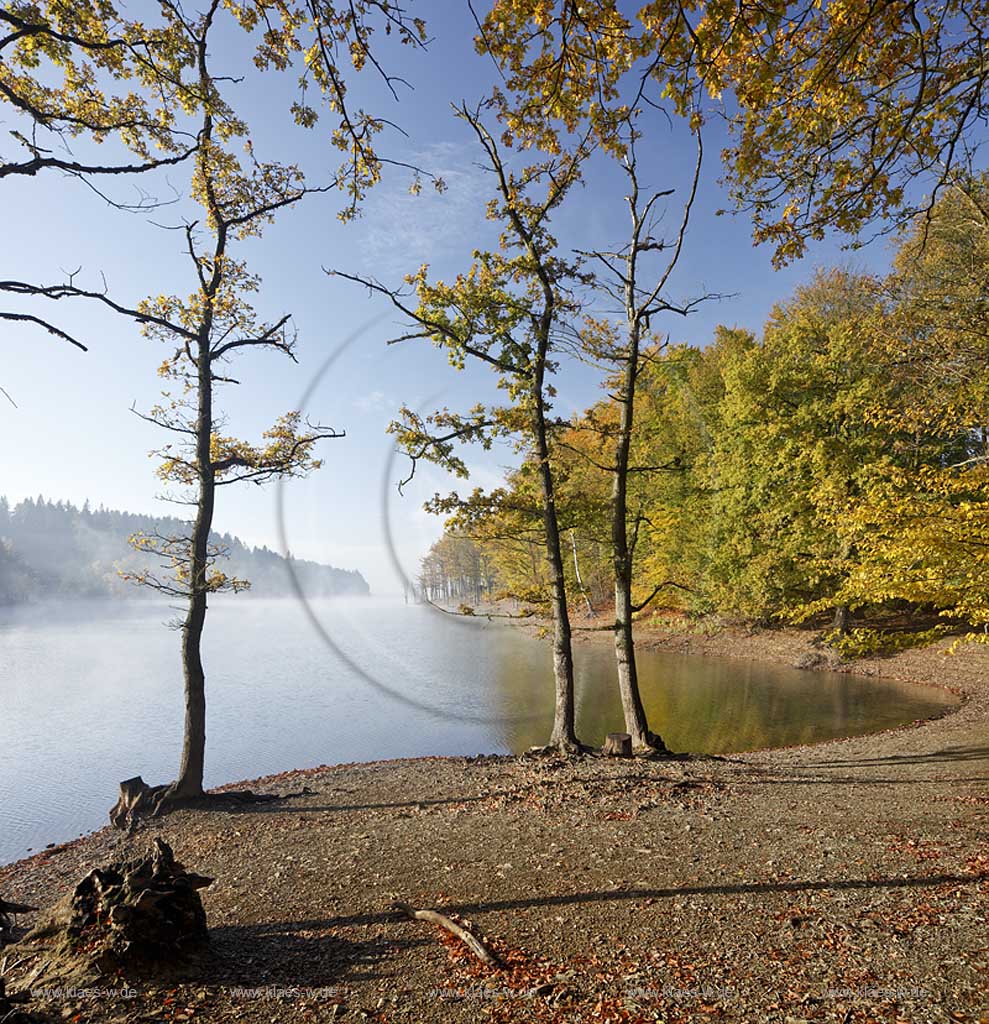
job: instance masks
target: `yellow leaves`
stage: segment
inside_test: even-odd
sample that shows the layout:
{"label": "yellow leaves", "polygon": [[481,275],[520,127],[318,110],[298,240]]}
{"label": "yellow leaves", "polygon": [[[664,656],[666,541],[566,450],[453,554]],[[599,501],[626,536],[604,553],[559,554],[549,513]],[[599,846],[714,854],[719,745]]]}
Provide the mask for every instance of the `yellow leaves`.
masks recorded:
{"label": "yellow leaves", "polygon": [[210,593],[223,592],[230,592],[239,593],[250,589],[250,582],[236,577],[228,576],[220,570],[213,568],[207,571],[205,579],[205,589]]}
{"label": "yellow leaves", "polygon": [[859,600],[904,600],[937,607],[942,615],[981,626],[989,620],[989,469],[979,464],[964,473],[929,465],[914,473],[899,472],[873,484],[861,501],[847,511],[847,523],[855,533],[859,564],[848,582],[847,593]]}
{"label": "yellow leaves", "polygon": [[[31,117],[38,126],[74,136],[85,133],[96,143],[113,133],[143,159],[155,148],[173,151],[178,147],[170,132],[183,74],[189,63],[189,51],[173,39],[181,32],[164,12],[160,25],[149,28],[139,22],[128,21],[109,2],[95,5],[77,0],[47,0],[37,4],[12,4],[10,9],[27,24],[24,30],[9,37],[0,66],[0,77],[7,99]],[[117,96],[103,90],[131,78],[146,88],[143,94],[131,91]]]}
{"label": "yellow leaves", "polygon": [[137,571],[120,571],[121,578],[172,596],[188,597],[196,593],[241,592],[250,588],[249,581],[228,575],[217,567],[217,560],[227,555],[227,548],[210,540],[204,557],[195,550],[189,529],[173,534],[134,534],[129,539],[130,544],[136,551],[154,558],[156,567]]}
{"label": "yellow leaves", "polygon": [[619,82],[642,51],[642,43],[614,0],[495,0],[484,20],[481,34],[474,40],[477,51],[491,55],[502,69],[506,87],[493,93],[511,146],[536,147],[552,155],[561,152],[560,134],[579,131],[582,124],[590,126],[600,144],[614,145],[616,126],[621,122]]}
{"label": "yellow leaves", "polygon": [[418,291],[425,283],[428,274],[429,264],[423,263],[415,273],[405,275],[403,279],[406,283],[413,287]]}
{"label": "yellow leaves", "polygon": [[314,457],[313,452],[320,441],[332,435],[327,430],[303,424],[301,413],[294,411],[279,417],[275,424],[262,433],[262,444],[253,445],[242,440],[214,433],[211,437],[211,469],[218,484],[243,481],[261,483],[277,478],[302,477],[322,466],[322,461]]}
{"label": "yellow leaves", "polygon": [[367,51],[366,46],[354,39],[350,44],[351,62],[355,70],[359,72],[363,69],[367,61]]}
{"label": "yellow leaves", "polygon": [[[9,100],[33,117],[36,125],[69,135],[85,134],[96,143],[113,135],[146,160],[158,149],[172,153],[188,148],[201,126],[175,123],[208,112],[212,118],[215,144],[248,134],[248,126],[225,102],[218,79],[202,88],[197,58],[198,34],[205,24],[196,14],[187,22],[172,5],[162,6],[154,24],[126,20],[112,3],[93,4],[85,0],[43,0],[36,4],[13,4],[38,29],[12,35],[0,61],[0,85]],[[311,129],[319,120],[318,104],[306,101],[306,87],[316,86],[324,104],[338,119],[329,141],[347,157],[337,172],[337,182],[348,199],[341,218],[353,218],[366,192],[380,180],[381,165],[373,144],[385,123],[363,111],[348,110],[345,75],[335,60],[338,50],[347,52],[352,69],[359,74],[371,60],[371,42],[376,20],[407,45],[426,42],[424,22],[381,0],[355,0],[345,5],[322,3],[311,6],[296,0],[223,0],[219,10],[240,28],[259,70],[288,71],[300,56],[305,69],[301,77],[302,96],[291,103],[290,114],[296,124]],[[119,96],[103,92],[108,78],[111,88],[117,81],[132,80],[140,87]],[[269,176],[259,175],[248,181],[248,187],[274,187]],[[193,189],[200,201],[206,198],[201,180]],[[225,173],[230,184],[235,172],[229,167]],[[219,16],[214,30],[222,31]]]}
{"label": "yellow leaves", "polygon": [[[876,216],[897,212],[904,200],[904,188],[914,175],[951,158],[957,138],[970,130],[961,109],[942,102],[942,96],[972,96],[977,90],[972,59],[979,47],[974,34],[946,30],[954,17],[973,18],[969,5],[951,0],[934,15],[902,4],[877,8],[862,0],[846,0],[808,9],[797,23],[778,30],[769,42],[757,22],[732,32],[718,71],[722,78],[736,83],[741,109],[734,122],[735,140],[729,155],[732,192],[739,204],[753,211],[757,239],[774,242],[779,264],[801,255],[806,238],[819,238],[829,226],[851,233]],[[796,212],[785,208],[794,198],[798,204]]]}
{"label": "yellow leaves", "polygon": [[223,0],[222,6],[234,14],[242,28],[248,32],[253,32],[257,26],[260,13],[260,7],[252,3],[240,3],[235,0]]}

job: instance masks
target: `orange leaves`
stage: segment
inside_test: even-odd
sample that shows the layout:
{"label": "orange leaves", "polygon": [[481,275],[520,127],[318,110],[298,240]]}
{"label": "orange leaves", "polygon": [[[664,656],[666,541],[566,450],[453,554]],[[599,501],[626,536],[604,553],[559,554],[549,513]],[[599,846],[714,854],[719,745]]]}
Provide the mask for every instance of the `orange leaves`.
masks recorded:
{"label": "orange leaves", "polygon": [[966,869],[978,878],[984,878],[989,879],[989,849],[987,849],[972,855],[966,858]]}
{"label": "orange leaves", "polygon": [[896,836],[890,846],[892,850],[907,853],[920,863],[940,860],[943,852],[928,841],[912,837]]}

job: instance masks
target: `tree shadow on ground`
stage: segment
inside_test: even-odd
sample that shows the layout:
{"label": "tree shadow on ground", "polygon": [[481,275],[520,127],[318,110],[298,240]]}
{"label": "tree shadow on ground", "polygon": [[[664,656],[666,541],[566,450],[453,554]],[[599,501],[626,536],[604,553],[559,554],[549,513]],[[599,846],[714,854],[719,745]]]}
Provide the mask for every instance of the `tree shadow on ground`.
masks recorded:
{"label": "tree shadow on ground", "polygon": [[426,943],[425,939],[400,940],[374,937],[366,940],[354,940],[325,932],[334,924],[329,921],[294,921],[238,925],[221,925],[210,929],[211,950],[203,966],[211,984],[252,991],[270,988],[293,988],[326,989],[341,984],[387,976],[392,972],[386,968],[396,953]]}
{"label": "tree shadow on ground", "polygon": [[967,746],[963,747],[949,747],[941,750],[924,753],[896,754],[872,758],[835,759],[824,762],[807,763],[806,767],[822,768],[837,767],[861,767],[948,763],[968,761],[989,761],[989,747],[981,746]]}
{"label": "tree shadow on ground", "polygon": [[236,804],[223,805],[210,809],[233,814],[324,813],[337,812],[398,809],[418,809],[437,806],[453,806],[458,804],[479,802],[489,797],[476,795],[438,799],[430,799],[358,804],[320,805],[292,805],[286,802],[295,798],[291,796],[280,798],[276,801],[256,805]]}
{"label": "tree shadow on ground", "polygon": [[[480,803],[499,796],[512,795],[516,790],[504,791],[494,789],[482,795],[468,795],[439,798],[412,799],[401,801],[308,805],[292,804],[293,800],[319,794],[318,790],[283,795],[273,800],[255,804],[232,802],[227,804],[217,803],[211,810],[235,815],[292,813],[309,814],[379,810],[420,810],[428,808]],[[639,781],[651,784],[667,782],[677,785],[699,781],[640,772],[631,772],[615,776],[581,779],[581,785],[601,788],[627,788],[628,784]],[[660,764],[669,760],[726,761],[724,757],[704,755],[695,757],[685,755],[672,758],[667,756],[645,759]]]}
{"label": "tree shadow on ground", "polygon": [[[790,785],[885,784],[899,785],[908,784],[982,783],[989,782],[989,775],[977,776],[948,776],[923,778],[907,773],[900,777],[878,776],[869,773],[869,769],[964,764],[975,762],[989,763],[989,747],[955,747],[926,753],[898,754],[872,758],[868,757],[796,762],[777,765],[738,760],[732,763],[743,771],[727,780],[729,785],[759,785],[786,784]],[[855,775],[835,775],[837,770],[861,769],[865,774]]]}
{"label": "tree shadow on ground", "polygon": [[463,904],[450,908],[461,914],[478,913],[484,911],[525,909],[543,907],[556,907],[601,902],[620,902],[665,899],[683,896],[759,895],[800,892],[928,888],[943,885],[971,885],[986,881],[984,877],[975,875],[941,874],[942,875],[901,878],[804,880],[788,882],[744,883],[718,885],[606,890],[524,898],[483,903]]}
{"label": "tree shadow on ground", "polygon": [[[945,885],[960,886],[975,885],[989,881],[989,876],[972,874],[945,874],[905,877],[802,880],[758,883],[747,883],[617,889],[578,892],[555,895],[545,894],[522,898],[464,903],[447,902],[440,908],[445,913],[468,915],[504,911],[572,906],[597,903],[624,903],[632,901],[662,900],[685,896],[768,895],[787,893],[898,889],[923,889]],[[403,915],[388,910],[294,923],[293,927],[301,930],[359,926],[382,925],[404,920]]]}

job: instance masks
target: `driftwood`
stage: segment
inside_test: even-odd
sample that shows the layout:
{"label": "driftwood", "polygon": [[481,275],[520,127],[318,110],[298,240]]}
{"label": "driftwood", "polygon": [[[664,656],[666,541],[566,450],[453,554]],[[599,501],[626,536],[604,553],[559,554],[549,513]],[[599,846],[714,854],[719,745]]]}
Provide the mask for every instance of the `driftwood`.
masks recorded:
{"label": "driftwood", "polygon": [[441,927],[462,941],[479,960],[490,966],[498,966],[498,961],[495,955],[474,935],[447,916],[436,911],[425,909],[416,909],[406,903],[397,901],[392,904],[393,908],[403,913],[411,919],[425,921]]}
{"label": "driftwood", "polygon": [[602,753],[607,756],[622,757],[632,757],[632,738],[630,734],[626,733],[612,733],[607,735],[605,742],[602,748]]}
{"label": "driftwood", "polygon": [[186,871],[175,859],[169,845],[156,837],[148,855],[130,861],[116,862],[89,872],[62,901],[46,912],[22,941],[23,946],[47,954],[49,965],[45,972],[48,977],[78,980],[96,975],[147,976],[182,966],[201,952],[208,942],[206,918],[198,890],[211,884],[212,880]]}

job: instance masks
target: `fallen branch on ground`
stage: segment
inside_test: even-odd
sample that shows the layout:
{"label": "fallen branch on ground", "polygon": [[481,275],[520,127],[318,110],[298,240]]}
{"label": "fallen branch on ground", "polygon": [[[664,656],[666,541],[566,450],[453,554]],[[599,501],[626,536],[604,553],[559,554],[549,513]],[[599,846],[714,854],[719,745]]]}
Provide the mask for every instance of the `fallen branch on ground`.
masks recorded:
{"label": "fallen branch on ground", "polygon": [[494,954],[475,936],[450,918],[436,911],[425,909],[416,909],[403,902],[397,901],[392,904],[393,908],[403,913],[411,919],[425,921],[441,927],[465,943],[474,955],[484,963],[490,966],[498,966],[498,961]]}

